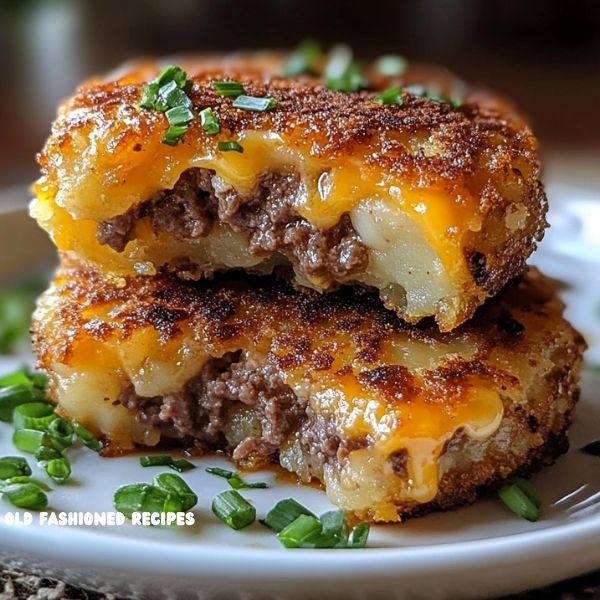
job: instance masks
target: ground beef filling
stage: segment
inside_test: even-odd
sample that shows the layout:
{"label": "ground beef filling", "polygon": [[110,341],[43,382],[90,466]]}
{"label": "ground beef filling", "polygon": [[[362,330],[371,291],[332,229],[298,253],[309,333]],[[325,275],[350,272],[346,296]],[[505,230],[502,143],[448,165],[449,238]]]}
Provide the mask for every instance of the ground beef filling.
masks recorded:
{"label": "ground beef filling", "polygon": [[297,214],[293,207],[301,186],[300,178],[294,174],[268,173],[261,176],[253,193],[247,196],[242,196],[222,182],[211,169],[192,168],[183,172],[173,189],[162,191],[149,200],[116,217],[98,224],[97,241],[121,253],[129,241],[134,238],[135,225],[140,219],[147,218],[155,232],[167,232],[182,240],[192,240],[208,235],[214,223],[218,221],[248,235],[250,253],[259,256],[278,253],[286,257],[300,273],[312,276],[328,276],[341,283],[351,280],[356,274],[364,272],[368,265],[368,252],[355,230],[348,215],[344,215],[335,226],[327,230],[319,230]]}
{"label": "ground beef filling", "polygon": [[236,460],[253,462],[275,455],[291,434],[298,431],[305,451],[311,455],[312,459],[321,463],[328,462],[335,457],[344,458],[349,450],[342,444],[333,424],[315,416],[304,400],[298,398],[291,388],[282,381],[277,368],[267,361],[259,364],[246,353],[240,351],[229,353],[221,358],[209,360],[197,375],[186,384],[182,391],[161,397],[142,397],[137,395],[131,384],[119,394],[118,402],[135,414],[138,421],[149,428],[158,429],[164,437],[195,447],[202,451],[225,450]]}

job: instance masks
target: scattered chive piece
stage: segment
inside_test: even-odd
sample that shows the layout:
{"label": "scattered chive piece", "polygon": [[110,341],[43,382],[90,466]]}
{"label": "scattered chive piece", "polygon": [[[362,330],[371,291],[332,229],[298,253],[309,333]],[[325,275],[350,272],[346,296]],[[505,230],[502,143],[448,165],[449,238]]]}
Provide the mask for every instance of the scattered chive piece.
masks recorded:
{"label": "scattered chive piece", "polygon": [[1,377],[0,378],[0,388],[4,388],[15,385],[22,385],[30,389],[32,388],[34,384],[29,374],[23,369],[10,373]]}
{"label": "scattered chive piece", "polygon": [[224,97],[233,96],[239,96],[245,94],[245,90],[242,84],[238,82],[232,81],[213,81],[213,86],[219,95]]}
{"label": "scattered chive piece", "polygon": [[163,138],[162,143],[173,146],[177,144],[181,139],[188,129],[188,125],[171,125],[168,129]]}
{"label": "scattered chive piece", "polygon": [[40,511],[48,505],[48,500],[46,495],[40,487],[33,483],[15,483],[2,488],[1,492],[15,507],[29,510]]}
{"label": "scattered chive piece", "polygon": [[231,528],[235,530],[239,530],[252,524],[256,517],[256,509],[235,490],[228,490],[217,495],[212,502],[212,511],[217,517]]}
{"label": "scattered chive piece", "polygon": [[221,129],[219,121],[210,107],[203,109],[200,113],[201,125],[206,134],[210,136],[219,134]]}
{"label": "scattered chive piece", "polygon": [[286,527],[302,515],[314,517],[316,516],[305,507],[292,498],[288,498],[278,502],[267,514],[264,520],[264,524],[275,532],[280,532]]}
{"label": "scattered chive piece", "polygon": [[147,84],[143,87],[142,96],[140,103],[140,107],[146,109],[150,110],[154,109],[156,103],[158,99],[159,84],[155,81]]}
{"label": "scattered chive piece", "polygon": [[382,92],[375,97],[374,101],[384,105],[388,104],[392,104],[403,105],[403,92],[401,87],[396,86],[387,89]]}
{"label": "scattered chive piece", "polygon": [[333,544],[331,547],[335,546],[346,547],[349,533],[346,520],[346,516],[343,510],[333,510],[325,513],[319,517],[322,527],[322,537],[333,539]]}
{"label": "scattered chive piece", "polygon": [[588,444],[582,448],[581,449],[582,452],[595,456],[600,456],[600,440],[598,440]]}
{"label": "scattered chive piece", "polygon": [[325,76],[326,86],[330,89],[341,92],[353,92],[365,87],[367,83],[361,71],[359,64],[353,60],[353,54],[351,49],[345,45],[337,45],[330,52],[330,57],[325,70]]}
{"label": "scattered chive piece", "polygon": [[58,418],[54,412],[54,408],[50,403],[32,402],[15,407],[13,415],[13,422],[15,429],[35,429],[41,431],[47,430],[50,424],[54,419]]}
{"label": "scattered chive piece", "polygon": [[27,386],[22,384],[16,384],[0,389],[0,421],[8,422],[12,421],[15,408],[22,405],[32,402],[44,401],[44,395],[43,391],[37,388]]}
{"label": "scattered chive piece", "polygon": [[84,427],[77,421],[73,420],[71,423],[75,436],[87,447],[95,452],[99,452],[102,448],[101,444],[91,432]]}
{"label": "scattered chive piece", "polygon": [[62,458],[63,456],[62,452],[52,446],[42,443],[35,452],[35,457],[38,462],[46,462],[55,459]]}
{"label": "scattered chive piece", "polygon": [[197,467],[192,463],[185,459],[179,459],[177,460],[173,460],[169,467],[173,469],[178,472],[186,472],[194,469]]}
{"label": "scattered chive piece", "polygon": [[236,490],[245,488],[258,489],[264,489],[269,487],[266,483],[262,482],[249,483],[245,481],[235,472],[215,467],[205,469],[208,473],[227,479],[231,487]]}
{"label": "scattered chive piece", "polygon": [[351,537],[347,547],[351,548],[364,548],[367,542],[370,530],[370,527],[368,523],[362,522],[357,525],[352,531]]}
{"label": "scattered chive piece", "polygon": [[34,454],[40,446],[45,437],[45,433],[41,431],[29,429],[20,429],[14,431],[12,439],[14,446],[21,451]]}
{"label": "scattered chive piece", "polygon": [[284,77],[291,77],[314,72],[315,66],[322,53],[320,45],[314,40],[309,39],[301,42],[298,46],[290,55],[284,67],[283,74]]}
{"label": "scattered chive piece", "polygon": [[316,517],[302,514],[278,533],[277,536],[281,543],[287,548],[315,547],[313,544],[322,533],[322,526],[320,522]]}
{"label": "scattered chive piece", "polygon": [[226,152],[229,151],[233,151],[243,153],[243,147],[236,141],[222,141],[217,144],[218,150]]}
{"label": "scattered chive piece", "polygon": [[382,55],[375,62],[375,68],[380,75],[391,77],[403,75],[407,70],[408,66],[408,62],[404,57],[397,55]]}
{"label": "scattered chive piece", "polygon": [[173,462],[172,456],[164,455],[157,455],[153,456],[146,456],[140,457],[140,463],[142,467],[166,466],[170,466]]}
{"label": "scattered chive piece", "polygon": [[23,457],[13,456],[0,457],[0,480],[5,480],[20,476],[30,476],[32,473],[27,461]]}
{"label": "scattered chive piece", "polygon": [[194,115],[190,109],[184,106],[176,106],[169,109],[164,113],[168,121],[171,126],[186,125],[194,119]]}
{"label": "scattered chive piece", "polygon": [[115,509],[130,519],[134,512],[180,512],[182,509],[182,502],[178,497],[150,484],[142,483],[136,484],[128,484],[120,487],[115,491],[113,502]]}
{"label": "scattered chive piece", "polygon": [[174,81],[180,89],[185,89],[189,84],[186,72],[179,67],[173,65],[169,65],[163,69],[163,70],[154,81],[161,87],[166,84]]}
{"label": "scattered chive piece", "polygon": [[62,452],[71,446],[73,441],[73,436],[74,430],[72,424],[61,418],[56,418],[50,422],[46,431],[48,438],[43,440],[44,443],[53,447]]}
{"label": "scattered chive piece", "polygon": [[243,95],[238,95],[233,102],[233,107],[236,108],[250,111],[261,112],[272,110],[277,104],[277,100],[274,98],[262,98]]}
{"label": "scattered chive piece", "polygon": [[536,494],[531,484],[520,479],[513,479],[499,490],[498,494],[503,503],[514,513],[522,518],[526,519],[533,522],[538,520],[540,516],[540,512],[539,508],[540,504]]}
{"label": "scattered chive piece", "polygon": [[156,476],[153,483],[159,488],[170,494],[177,496],[182,505],[181,510],[186,511],[190,509],[196,505],[198,500],[197,496],[182,478],[175,474],[171,473],[163,473]]}
{"label": "scattered chive piece", "polygon": [[22,475],[18,476],[12,477],[6,480],[0,480],[0,494],[4,488],[10,485],[17,484],[30,483],[34,484],[44,491],[52,491],[52,488],[51,488],[43,482],[40,481],[29,476]]}
{"label": "scattered chive piece", "polygon": [[62,457],[60,458],[54,458],[48,461],[45,466],[45,470],[48,476],[56,483],[61,484],[67,481],[71,475],[71,467],[69,462],[66,458]]}

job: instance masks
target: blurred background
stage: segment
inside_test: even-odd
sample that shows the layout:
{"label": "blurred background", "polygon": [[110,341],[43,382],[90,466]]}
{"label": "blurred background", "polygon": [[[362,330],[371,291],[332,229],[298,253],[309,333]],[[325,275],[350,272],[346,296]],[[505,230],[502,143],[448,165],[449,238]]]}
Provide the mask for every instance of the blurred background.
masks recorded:
{"label": "blurred background", "polygon": [[513,98],[530,117],[542,142],[549,169],[561,168],[564,177],[597,186],[600,169],[600,1],[594,0],[259,0],[0,0],[0,65],[3,78],[0,100],[0,188],[31,181],[37,174],[34,157],[46,137],[59,99],[71,94],[77,82],[135,56],[194,51],[271,47],[288,48],[307,37],[317,38],[326,46],[342,41],[352,45],[360,57],[371,58],[385,52],[401,53],[408,58],[444,63],[466,79],[485,84]]}

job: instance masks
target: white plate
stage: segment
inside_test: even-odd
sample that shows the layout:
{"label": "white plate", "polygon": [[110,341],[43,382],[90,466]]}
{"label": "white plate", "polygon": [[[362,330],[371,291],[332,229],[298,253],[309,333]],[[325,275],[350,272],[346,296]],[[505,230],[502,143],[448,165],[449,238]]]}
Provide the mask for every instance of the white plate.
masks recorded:
{"label": "white plate", "polygon": [[[589,372],[584,375],[583,393],[571,434],[572,450],[555,464],[532,478],[543,499],[543,519],[533,524],[514,517],[494,498],[481,499],[475,506],[444,514],[436,514],[398,526],[374,526],[368,548],[362,551],[284,550],[270,533],[257,523],[242,532],[232,531],[217,521],[209,510],[213,496],[228,487],[223,480],[204,473],[205,466],[227,466],[226,460],[214,458],[197,459],[198,469],[183,475],[199,496],[194,528],[78,527],[8,527],[0,517],[0,558],[23,562],[26,569],[41,571],[96,589],[146,597],[253,598],[345,597],[452,598],[484,598],[547,584],[600,567],[600,458],[585,455],[577,449],[600,436],[599,380]],[[562,293],[568,305],[567,315],[590,343],[587,360],[600,365],[600,199],[587,192],[553,185],[548,192],[553,201],[552,227],[534,260],[546,273],[570,284]],[[140,469],[137,457],[102,459],[87,450],[73,451],[74,480],[50,493],[51,508],[57,511],[111,511],[113,489],[124,483],[150,480],[159,469]],[[279,481],[269,472],[252,475],[251,479],[271,481],[274,485],[269,490],[248,490],[246,494],[255,504],[261,516],[279,499],[292,496],[318,513],[331,507],[321,491]],[[0,423],[0,455],[16,453],[10,441],[11,427]],[[13,357],[0,364],[3,371],[14,367],[21,360]],[[2,500],[0,515],[12,509]],[[11,255],[11,261],[21,268],[20,257]],[[11,273],[5,261],[3,273]],[[23,215],[20,226],[28,227]]]}

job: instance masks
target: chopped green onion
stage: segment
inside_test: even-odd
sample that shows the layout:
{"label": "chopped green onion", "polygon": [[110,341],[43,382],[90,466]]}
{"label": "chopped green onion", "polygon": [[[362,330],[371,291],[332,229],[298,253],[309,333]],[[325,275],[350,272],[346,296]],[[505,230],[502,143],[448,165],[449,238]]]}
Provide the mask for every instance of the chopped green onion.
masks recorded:
{"label": "chopped green onion", "polygon": [[274,98],[262,98],[243,95],[239,95],[233,102],[233,107],[236,108],[250,111],[261,112],[272,110],[277,104],[277,100]]}
{"label": "chopped green onion", "polygon": [[27,461],[23,457],[13,456],[0,457],[0,480],[4,480],[20,476],[30,476],[32,473]]}
{"label": "chopped green onion", "polygon": [[173,146],[176,145],[187,131],[189,127],[186,125],[173,125],[169,127],[162,140],[162,143]]}
{"label": "chopped green onion", "polygon": [[48,503],[47,497],[43,490],[34,483],[16,483],[2,488],[1,492],[15,507],[30,510],[39,511],[46,507]]}
{"label": "chopped green onion", "polygon": [[174,81],[180,89],[184,89],[189,86],[190,83],[187,77],[187,73],[179,67],[174,65],[169,65],[160,73],[154,81],[161,87],[168,83]]}
{"label": "chopped green onion", "polygon": [[55,459],[64,457],[61,451],[50,445],[44,443],[45,440],[42,440],[42,444],[39,446],[35,452],[35,457],[38,462],[46,462]]}
{"label": "chopped green onion", "polygon": [[338,546],[345,547],[348,541],[348,529],[346,520],[346,516],[343,510],[334,510],[325,513],[319,517],[322,527],[322,536],[325,538],[331,538],[333,543],[330,547]]}
{"label": "chopped green onion", "polygon": [[185,459],[179,459],[177,460],[173,460],[169,467],[179,472],[186,472],[194,469],[197,467],[192,463]]}
{"label": "chopped green onion", "polygon": [[167,108],[182,108],[191,109],[193,105],[191,99],[187,96],[185,92],[176,85],[175,82],[172,82],[160,88],[157,101],[154,108],[162,112],[168,112]]}
{"label": "chopped green onion", "polygon": [[54,411],[54,406],[48,403],[32,402],[16,407],[13,414],[13,422],[15,429],[35,429],[41,431],[47,430],[51,422],[58,418]]}
{"label": "chopped green onion", "polygon": [[404,75],[408,67],[408,62],[404,57],[397,55],[384,55],[375,60],[375,68],[380,75],[391,77]]}
{"label": "chopped green onion", "polygon": [[34,387],[40,390],[45,390],[48,382],[48,378],[45,374],[33,372],[34,373],[28,373],[29,378]]}
{"label": "chopped green onion", "polygon": [[581,448],[581,451],[587,454],[589,454],[593,456],[600,456],[600,440],[598,440],[588,444]]}
{"label": "chopped green onion", "polygon": [[33,382],[29,374],[23,369],[14,372],[0,377],[0,388],[3,388],[15,385],[22,385],[30,389],[34,386]]}
{"label": "chopped green onion", "polygon": [[74,429],[72,425],[64,419],[56,418],[49,423],[47,430],[47,432],[49,439],[43,441],[46,443],[54,447],[58,450],[62,452],[72,445]]}
{"label": "chopped green onion", "polygon": [[168,120],[169,124],[173,126],[182,125],[186,125],[194,119],[194,115],[190,109],[184,106],[176,106],[167,110],[165,114]]}
{"label": "chopped green onion", "polygon": [[403,101],[402,88],[397,86],[386,89],[375,97],[375,101],[382,104],[395,104],[402,105]]}
{"label": "chopped green onion", "polygon": [[213,86],[219,95],[224,97],[233,96],[237,96],[245,94],[245,90],[242,84],[234,81],[213,81]]}
{"label": "chopped green onion", "polygon": [[159,84],[155,81],[144,85],[142,93],[142,97],[139,105],[142,108],[150,110],[154,109],[158,99]]}
{"label": "chopped green onion", "polygon": [[84,427],[77,421],[73,420],[71,423],[75,435],[85,446],[94,451],[98,452],[102,449],[102,445],[95,437],[91,432]]}
{"label": "chopped green onion", "polygon": [[304,74],[313,73],[317,62],[322,53],[320,45],[315,40],[305,40],[291,53],[284,67],[283,74],[284,77],[292,77]]}
{"label": "chopped green onion", "polygon": [[182,512],[182,503],[178,496],[169,493],[155,486],[143,483],[138,484],[129,484],[119,487],[115,492],[113,502],[115,509],[130,519],[134,512]]}
{"label": "chopped green onion", "polygon": [[352,548],[364,548],[367,542],[370,530],[370,527],[368,523],[363,522],[358,524],[352,531],[351,537],[347,547]]}
{"label": "chopped green onion", "polygon": [[71,475],[71,467],[69,462],[66,458],[62,457],[60,458],[54,458],[48,461],[45,466],[45,470],[48,476],[56,483],[61,484],[68,480]]}
{"label": "chopped green onion", "polygon": [[186,511],[192,508],[197,504],[198,498],[196,494],[191,489],[182,478],[175,474],[169,473],[163,473],[156,476],[154,480],[154,484],[161,489],[168,493],[175,495],[180,499],[182,506],[181,510]]}
{"label": "chopped green onion", "polygon": [[29,476],[22,475],[18,476],[12,477],[6,480],[0,480],[0,494],[4,488],[14,484],[30,483],[34,484],[44,491],[53,491],[48,485],[43,482]]}
{"label": "chopped green onion", "polygon": [[164,455],[157,455],[153,456],[146,456],[140,457],[140,463],[142,467],[166,466],[170,466],[173,462],[172,456]]}
{"label": "chopped green onion", "polygon": [[200,113],[201,125],[206,134],[210,136],[219,134],[221,129],[219,121],[210,107],[203,109]]}
{"label": "chopped green onion", "polygon": [[305,507],[292,498],[288,498],[280,501],[268,512],[264,520],[264,524],[275,532],[279,532],[282,530],[302,515],[314,517],[316,516]]}
{"label": "chopped green onion", "polygon": [[233,151],[243,153],[243,147],[236,141],[222,141],[217,144],[218,150],[226,152],[229,151]]}
{"label": "chopped green onion", "polygon": [[14,432],[12,439],[14,446],[21,451],[34,454],[41,444],[46,435],[44,432],[30,429],[19,429]]}
{"label": "chopped green onion", "polygon": [[322,527],[320,521],[315,517],[302,514],[277,534],[278,540],[287,548],[314,547],[314,542],[318,539],[322,532]]}
{"label": "chopped green onion", "polygon": [[367,86],[367,82],[362,73],[359,64],[354,61],[352,51],[347,45],[338,45],[331,50],[329,61],[325,69],[325,74],[326,86],[330,89],[341,92],[353,92]]}
{"label": "chopped green onion", "polygon": [[235,490],[228,490],[217,495],[212,502],[212,510],[214,514],[231,528],[235,530],[239,530],[248,526],[253,523],[256,517],[256,509]]}
{"label": "chopped green onion", "polygon": [[12,421],[14,411],[17,406],[23,405],[32,402],[36,402],[44,399],[44,391],[21,384],[16,384],[0,389],[0,421],[8,422]]}
{"label": "chopped green onion", "polygon": [[242,489],[246,488],[257,489],[264,489],[269,487],[266,483],[262,482],[249,483],[244,480],[235,472],[216,467],[206,468],[206,472],[227,479],[230,485],[234,489]]}
{"label": "chopped green onion", "polygon": [[523,518],[533,522],[538,520],[540,516],[540,502],[535,491],[531,485],[521,479],[514,479],[509,482],[500,489],[498,494],[503,503],[514,513]]}

